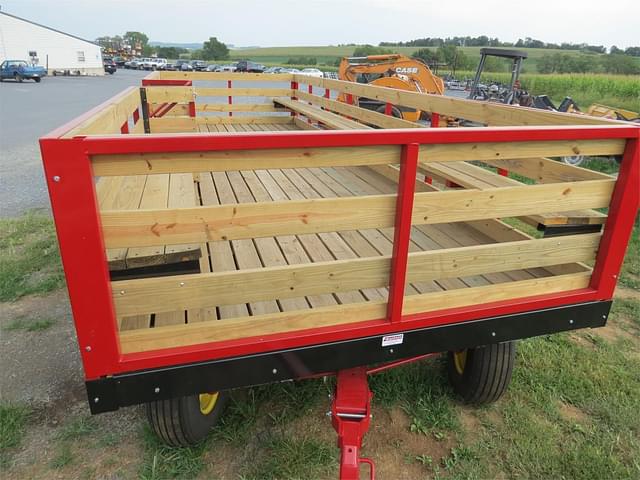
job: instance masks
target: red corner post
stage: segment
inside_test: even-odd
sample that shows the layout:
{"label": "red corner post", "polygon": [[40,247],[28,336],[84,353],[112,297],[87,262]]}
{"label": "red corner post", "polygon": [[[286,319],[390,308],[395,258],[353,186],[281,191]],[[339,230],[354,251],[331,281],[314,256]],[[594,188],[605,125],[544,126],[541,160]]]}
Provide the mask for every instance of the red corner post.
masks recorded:
{"label": "red corner post", "polygon": [[419,148],[419,144],[413,143],[402,146],[402,150],[396,206],[395,228],[393,250],[391,265],[390,287],[387,311],[387,316],[390,322],[397,322],[401,319],[405,287],[412,218]]}
{"label": "red corner post", "polygon": [[370,468],[370,480],[375,479],[375,470],[373,462],[369,459],[359,457],[363,438],[370,426],[371,414],[371,400],[373,395],[369,389],[366,368],[362,367],[351,368],[337,372],[337,380],[334,398],[332,406],[332,424],[338,435],[338,446],[341,450],[340,463],[340,480],[360,480],[360,463],[367,463]]}

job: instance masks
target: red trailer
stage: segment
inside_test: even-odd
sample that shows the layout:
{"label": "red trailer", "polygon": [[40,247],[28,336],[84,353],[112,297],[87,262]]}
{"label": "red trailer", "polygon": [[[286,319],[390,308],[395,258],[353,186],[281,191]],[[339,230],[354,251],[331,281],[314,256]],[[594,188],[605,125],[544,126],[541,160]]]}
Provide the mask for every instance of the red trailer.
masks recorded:
{"label": "red trailer", "polygon": [[[161,438],[175,446],[199,442],[219,417],[228,389],[337,373],[331,420],[340,438],[342,479],[356,479],[361,463],[374,464],[360,455],[361,440],[371,421],[367,374],[447,351],[452,386],[467,402],[495,401],[508,388],[517,339],[604,325],[639,203],[640,127],[603,119],[463,100],[293,74],[156,72],[145,79],[141,88],[131,88],[40,140],[41,149],[84,369],[90,410],[94,414],[146,402],[151,425]],[[358,107],[359,97],[487,125],[475,128],[433,128]],[[623,156],[618,178],[563,164],[551,159],[569,154]],[[534,238],[502,221],[513,217],[536,226],[541,233]],[[529,179],[526,184],[503,174],[507,170]],[[338,94],[350,99],[349,104],[333,100]]]}

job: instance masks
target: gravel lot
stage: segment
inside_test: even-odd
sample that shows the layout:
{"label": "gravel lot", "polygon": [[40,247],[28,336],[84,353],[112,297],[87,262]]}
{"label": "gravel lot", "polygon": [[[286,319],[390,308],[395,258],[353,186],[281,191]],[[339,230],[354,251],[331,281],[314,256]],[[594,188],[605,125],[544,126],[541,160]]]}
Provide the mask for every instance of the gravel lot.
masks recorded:
{"label": "gravel lot", "polygon": [[102,77],[47,77],[39,84],[28,81],[21,83],[9,81],[0,83],[0,217],[15,216],[26,210],[37,208],[49,208],[49,200],[43,176],[38,142],[38,138],[108,99],[128,86],[140,85],[140,81],[148,72],[119,69],[115,74]]}

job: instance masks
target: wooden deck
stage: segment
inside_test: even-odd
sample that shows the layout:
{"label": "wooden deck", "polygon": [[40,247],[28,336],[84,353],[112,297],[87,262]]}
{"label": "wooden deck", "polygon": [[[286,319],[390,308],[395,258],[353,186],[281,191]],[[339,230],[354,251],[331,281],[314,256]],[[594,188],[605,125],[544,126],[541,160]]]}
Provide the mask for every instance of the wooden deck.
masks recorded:
{"label": "wooden deck", "polygon": [[[192,174],[150,175],[138,181],[123,179],[119,182],[133,183],[141,191],[139,209],[150,204],[143,199],[153,197],[149,189],[168,184],[168,197],[162,188],[162,204],[176,204],[216,205],[370,195],[396,193],[393,167],[376,167],[337,167],[215,172]],[[201,251],[200,272],[220,272],[341,260],[388,255],[392,252],[393,228],[362,230],[211,242],[201,245],[171,247],[184,252]],[[234,305],[220,305],[212,308],[134,316],[120,319],[120,330],[126,330],[293,311],[343,304],[354,304],[373,300],[384,301],[388,294],[387,288],[371,288],[354,291],[263,301]],[[485,244],[527,237],[497,221],[478,222],[416,226],[412,230],[411,251],[425,251]],[[539,268],[407,284],[406,294],[411,295],[539,278],[581,269],[575,266]],[[200,131],[217,132],[233,132],[298,129],[292,124],[259,124],[255,125],[229,124],[199,125]],[[157,247],[129,248],[124,256],[127,262],[135,264],[134,259],[150,254],[161,255]],[[181,187],[182,200],[171,197],[173,178]],[[418,191],[435,190],[432,186],[417,181]],[[166,246],[164,257],[166,262],[169,258]]]}

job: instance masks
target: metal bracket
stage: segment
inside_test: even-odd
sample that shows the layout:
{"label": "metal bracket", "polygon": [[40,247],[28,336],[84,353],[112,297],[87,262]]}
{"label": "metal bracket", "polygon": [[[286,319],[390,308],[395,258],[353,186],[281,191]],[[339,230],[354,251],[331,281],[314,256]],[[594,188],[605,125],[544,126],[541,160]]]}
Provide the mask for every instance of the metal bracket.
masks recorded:
{"label": "metal bracket", "polygon": [[363,437],[369,429],[371,417],[371,400],[373,395],[368,386],[367,371],[363,366],[350,369],[340,370],[337,374],[337,381],[331,413],[332,419],[332,424],[338,435],[338,446],[341,450],[340,463],[340,480],[360,480],[360,464],[365,463],[369,465],[370,471],[370,479],[375,480],[375,469],[373,461],[367,458],[360,457],[360,451]]}
{"label": "metal bracket", "polygon": [[141,87],[140,92],[142,111],[143,122],[144,128],[144,132],[149,135],[150,131],[150,127],[149,116],[150,116],[149,109],[149,105],[147,100],[146,89],[145,87]]}

